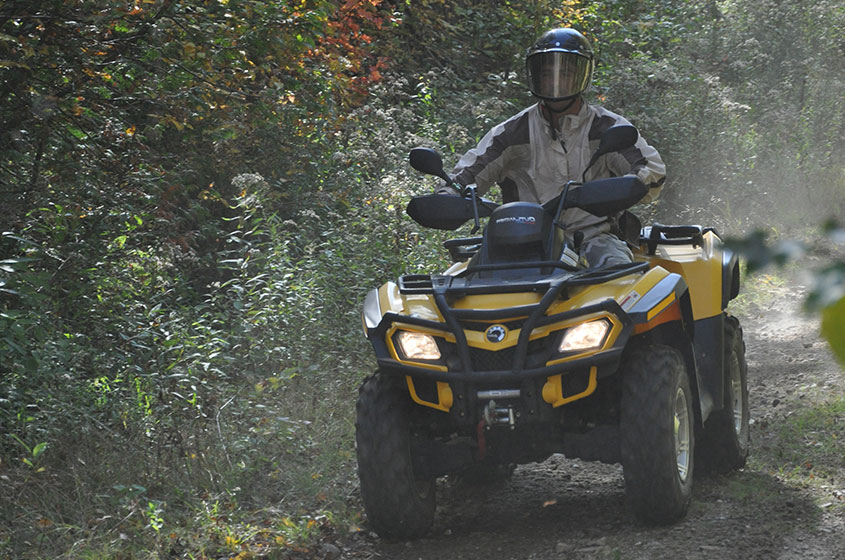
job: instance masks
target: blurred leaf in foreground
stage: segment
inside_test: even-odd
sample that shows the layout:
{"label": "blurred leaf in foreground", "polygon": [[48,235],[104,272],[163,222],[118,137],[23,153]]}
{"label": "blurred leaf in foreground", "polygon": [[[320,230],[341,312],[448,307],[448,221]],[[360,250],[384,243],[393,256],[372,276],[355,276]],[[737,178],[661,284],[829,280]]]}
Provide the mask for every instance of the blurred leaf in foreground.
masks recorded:
{"label": "blurred leaf in foreground", "polygon": [[[821,334],[829,343],[838,360],[845,365],[845,260],[834,258],[827,265],[820,269],[811,271],[813,285],[804,303],[805,310],[821,313]],[[726,245],[739,253],[746,261],[748,273],[756,272],[772,263],[781,266],[797,260],[807,252],[807,247],[798,241],[785,239],[772,243],[768,242],[766,232],[757,230],[743,238],[728,239]],[[826,240],[835,245],[845,245],[845,229],[833,219],[822,225],[822,232]]]}
{"label": "blurred leaf in foreground", "polygon": [[769,243],[767,233],[762,230],[756,230],[742,238],[733,238],[726,240],[726,245],[742,255],[746,263],[748,273],[752,273],[760,270],[771,264],[781,266],[790,261],[800,258],[806,251],[805,246],[797,240],[783,239],[773,243]]}
{"label": "blurred leaf in foreground", "polygon": [[828,341],[835,355],[841,364],[845,365],[845,296],[835,304],[824,308],[822,312],[822,316],[821,333]]}

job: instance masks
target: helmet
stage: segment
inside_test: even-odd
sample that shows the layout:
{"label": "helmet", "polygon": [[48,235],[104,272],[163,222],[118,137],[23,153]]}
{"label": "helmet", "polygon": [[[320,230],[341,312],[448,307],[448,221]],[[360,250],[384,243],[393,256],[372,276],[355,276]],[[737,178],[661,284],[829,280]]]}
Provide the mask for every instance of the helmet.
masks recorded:
{"label": "helmet", "polygon": [[589,42],[582,34],[572,28],[558,28],[545,32],[526,53],[526,65],[528,86],[534,96],[546,101],[559,101],[571,99],[582,93],[589,87],[595,63],[593,53]]}

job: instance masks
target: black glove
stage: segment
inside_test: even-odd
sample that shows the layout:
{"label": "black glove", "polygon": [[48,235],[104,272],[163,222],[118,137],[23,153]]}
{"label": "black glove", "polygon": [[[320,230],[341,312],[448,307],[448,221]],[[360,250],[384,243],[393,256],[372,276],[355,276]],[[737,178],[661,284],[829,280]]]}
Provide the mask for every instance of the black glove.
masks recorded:
{"label": "black glove", "polygon": [[460,193],[451,185],[444,182],[437,186],[434,191],[435,194],[444,195],[460,196]]}

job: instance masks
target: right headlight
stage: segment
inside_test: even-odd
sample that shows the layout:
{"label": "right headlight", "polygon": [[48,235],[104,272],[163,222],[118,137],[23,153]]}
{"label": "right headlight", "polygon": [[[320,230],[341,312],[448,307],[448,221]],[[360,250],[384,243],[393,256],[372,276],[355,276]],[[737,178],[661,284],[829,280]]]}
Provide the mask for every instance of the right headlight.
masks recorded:
{"label": "right headlight", "polygon": [[409,360],[426,360],[424,361],[438,360],[442,357],[434,337],[425,333],[406,331],[400,331],[397,335],[395,339],[403,356]]}

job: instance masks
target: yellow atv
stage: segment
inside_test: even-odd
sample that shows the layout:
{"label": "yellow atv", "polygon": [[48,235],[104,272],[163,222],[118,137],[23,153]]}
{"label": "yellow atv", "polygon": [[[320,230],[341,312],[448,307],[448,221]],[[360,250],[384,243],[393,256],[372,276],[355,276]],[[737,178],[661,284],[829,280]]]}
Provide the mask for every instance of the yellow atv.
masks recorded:
{"label": "yellow atv", "polygon": [[[375,351],[379,369],[362,383],[357,404],[356,439],[361,494],[370,526],[382,536],[401,539],[423,536],[434,521],[436,478],[446,475],[546,460],[552,453],[623,465],[626,494],[634,514],[647,523],[671,523],[685,516],[691,497],[694,467],[723,472],[744,466],[749,446],[749,413],[743,338],[738,321],[724,310],[740,289],[738,259],[709,227],[654,225],[641,230],[633,263],[591,269],[579,264],[573,241],[562,230],[558,219],[565,208],[578,207],[598,216],[617,214],[643,197],[646,188],[635,176],[567,184],[560,196],[544,205],[516,201],[499,206],[457,186],[463,196],[429,195],[413,198],[406,212],[422,226],[454,230],[469,220],[490,217],[481,237],[446,241],[455,263],[442,274],[408,274],[367,293],[362,316],[364,329]],[[637,135],[632,126],[618,126],[607,131],[591,161],[632,144]],[[411,166],[449,181],[437,152],[419,148],[411,152]]]}

